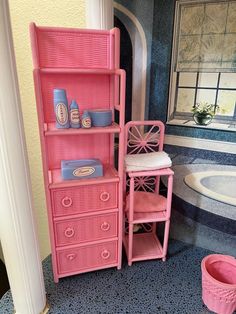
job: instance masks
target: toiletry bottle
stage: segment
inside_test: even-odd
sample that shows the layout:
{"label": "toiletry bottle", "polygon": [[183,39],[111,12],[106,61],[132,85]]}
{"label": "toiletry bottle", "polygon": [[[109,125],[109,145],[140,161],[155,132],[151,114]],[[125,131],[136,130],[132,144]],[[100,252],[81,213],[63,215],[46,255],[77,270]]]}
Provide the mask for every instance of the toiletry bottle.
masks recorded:
{"label": "toiletry bottle", "polygon": [[82,128],[90,128],[91,126],[91,118],[88,111],[84,111],[82,117],[81,122],[82,120]]}
{"label": "toiletry bottle", "polygon": [[56,118],[56,128],[69,128],[70,124],[69,124],[68,105],[67,97],[66,95],[66,91],[63,89],[55,89],[53,90],[54,102],[54,110]]}
{"label": "toiletry bottle", "polygon": [[70,105],[70,124],[71,128],[80,128],[80,120],[79,109],[78,105],[75,100],[72,100],[71,104]]}

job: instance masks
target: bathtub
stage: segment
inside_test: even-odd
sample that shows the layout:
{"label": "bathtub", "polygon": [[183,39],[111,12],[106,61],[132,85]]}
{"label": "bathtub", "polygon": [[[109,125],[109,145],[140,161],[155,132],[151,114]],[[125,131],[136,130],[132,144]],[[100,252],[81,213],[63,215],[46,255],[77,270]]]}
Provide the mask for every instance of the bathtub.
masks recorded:
{"label": "bathtub", "polygon": [[[182,164],[180,165],[174,165],[172,168],[174,172],[173,197],[174,203],[173,202],[174,208],[184,216],[192,219],[202,224],[205,224],[220,231],[236,234],[235,226],[236,216],[236,166],[215,164]],[[167,180],[164,178],[163,182],[167,187]]]}
{"label": "bathtub", "polygon": [[[236,166],[231,165],[215,164],[210,161],[207,163],[178,164],[173,166],[174,176],[173,192],[172,211],[172,221],[170,233],[171,237],[190,244],[202,247],[223,254],[236,255],[235,236],[236,238],[236,206],[228,203],[236,203],[236,173]],[[167,178],[161,180],[166,187],[167,185]],[[196,189],[200,186],[199,191]]]}
{"label": "bathtub", "polygon": [[210,171],[194,172],[189,174],[184,177],[184,181],[189,187],[205,196],[218,201],[231,205],[236,206],[236,171],[224,171]]}

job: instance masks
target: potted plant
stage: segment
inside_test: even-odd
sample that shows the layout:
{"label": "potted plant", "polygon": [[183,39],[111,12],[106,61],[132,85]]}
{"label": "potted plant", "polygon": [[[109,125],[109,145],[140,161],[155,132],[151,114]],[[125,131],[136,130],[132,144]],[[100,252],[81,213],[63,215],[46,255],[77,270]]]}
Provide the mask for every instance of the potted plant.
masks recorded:
{"label": "potted plant", "polygon": [[193,114],[193,118],[196,124],[202,125],[206,125],[210,124],[214,116],[217,109],[218,109],[218,105],[210,104],[206,102],[200,102],[195,105],[192,110]]}

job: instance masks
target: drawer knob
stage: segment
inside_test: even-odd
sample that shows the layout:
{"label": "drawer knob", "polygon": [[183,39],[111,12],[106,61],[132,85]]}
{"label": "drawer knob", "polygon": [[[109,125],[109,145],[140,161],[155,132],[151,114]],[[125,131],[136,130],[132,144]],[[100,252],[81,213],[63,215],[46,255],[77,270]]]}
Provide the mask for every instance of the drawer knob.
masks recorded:
{"label": "drawer knob", "polygon": [[67,238],[70,238],[74,236],[75,232],[73,228],[68,227],[65,231],[64,233]]}
{"label": "drawer knob", "polygon": [[61,202],[62,202],[62,205],[67,208],[68,207],[70,207],[71,206],[73,202],[72,203],[72,198],[68,197],[64,197]]}
{"label": "drawer knob", "polygon": [[71,261],[75,259],[76,258],[76,254],[72,253],[73,254],[68,254],[66,257],[67,259]]}
{"label": "drawer knob", "polygon": [[104,231],[108,231],[110,228],[110,224],[107,222],[103,222],[101,225],[101,230]]}
{"label": "drawer knob", "polygon": [[100,195],[100,200],[104,202],[108,201],[110,198],[110,194],[107,192],[102,192]]}
{"label": "drawer knob", "polygon": [[109,251],[105,249],[105,251],[104,249],[101,253],[101,257],[106,260],[107,259],[111,256],[109,255],[111,255]]}

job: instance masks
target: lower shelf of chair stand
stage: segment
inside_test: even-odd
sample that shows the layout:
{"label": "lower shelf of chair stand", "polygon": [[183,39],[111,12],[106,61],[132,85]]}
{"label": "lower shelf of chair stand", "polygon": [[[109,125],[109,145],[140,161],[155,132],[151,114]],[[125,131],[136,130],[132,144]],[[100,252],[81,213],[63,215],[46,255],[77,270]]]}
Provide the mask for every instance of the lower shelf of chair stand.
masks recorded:
{"label": "lower shelf of chair stand", "polygon": [[[163,250],[159,240],[155,234],[153,233],[143,233],[139,234],[134,234],[133,237],[133,247],[132,258],[132,262],[145,260],[163,258]],[[128,235],[125,235],[124,244],[126,252],[127,257],[128,255]]]}

